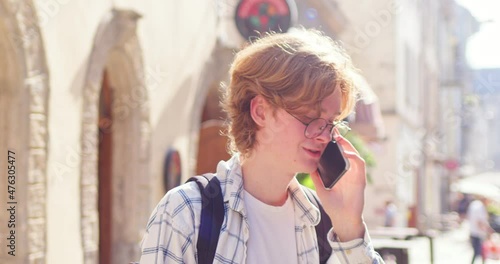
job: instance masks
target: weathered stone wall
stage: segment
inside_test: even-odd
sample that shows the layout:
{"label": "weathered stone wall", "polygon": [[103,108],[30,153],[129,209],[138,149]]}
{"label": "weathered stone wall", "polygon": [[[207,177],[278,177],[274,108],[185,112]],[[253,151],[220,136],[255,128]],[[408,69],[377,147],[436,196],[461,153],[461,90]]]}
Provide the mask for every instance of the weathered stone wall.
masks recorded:
{"label": "weathered stone wall", "polygon": [[[3,116],[0,134],[2,139],[0,147],[2,162],[7,160],[7,150],[15,150],[16,162],[16,175],[14,199],[7,198],[15,203],[15,228],[8,228],[7,221],[2,213],[0,230],[3,239],[7,237],[6,232],[15,231],[16,240],[15,256],[10,256],[3,245],[0,254],[0,263],[45,263],[46,249],[46,224],[47,138],[48,134],[47,127],[48,109],[47,105],[49,93],[49,77],[46,65],[43,45],[37,21],[37,15],[31,1],[0,1],[0,32],[0,40],[2,48],[2,66],[0,110]],[[2,166],[0,174],[2,182],[7,182],[7,169]],[[7,204],[6,190],[2,195],[2,206]]]}

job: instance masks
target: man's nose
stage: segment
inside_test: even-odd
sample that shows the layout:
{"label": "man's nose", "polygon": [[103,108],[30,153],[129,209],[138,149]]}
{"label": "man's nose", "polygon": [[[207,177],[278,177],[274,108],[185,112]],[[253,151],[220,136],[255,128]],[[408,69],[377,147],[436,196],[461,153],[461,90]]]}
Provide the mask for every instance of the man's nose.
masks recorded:
{"label": "man's nose", "polygon": [[332,140],[333,138],[333,136],[331,128],[328,126],[322,131],[320,135],[318,135],[316,139],[321,141],[324,142],[328,142]]}

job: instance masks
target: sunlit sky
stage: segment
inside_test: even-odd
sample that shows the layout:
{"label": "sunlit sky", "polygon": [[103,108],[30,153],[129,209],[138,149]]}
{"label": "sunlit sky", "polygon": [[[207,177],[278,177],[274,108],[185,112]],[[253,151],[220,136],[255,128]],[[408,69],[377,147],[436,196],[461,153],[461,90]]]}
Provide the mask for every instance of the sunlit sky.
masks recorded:
{"label": "sunlit sky", "polygon": [[456,2],[469,9],[479,22],[483,22],[478,33],[477,33],[470,38],[467,47],[467,57],[469,64],[472,68],[500,68],[500,0],[456,0]]}

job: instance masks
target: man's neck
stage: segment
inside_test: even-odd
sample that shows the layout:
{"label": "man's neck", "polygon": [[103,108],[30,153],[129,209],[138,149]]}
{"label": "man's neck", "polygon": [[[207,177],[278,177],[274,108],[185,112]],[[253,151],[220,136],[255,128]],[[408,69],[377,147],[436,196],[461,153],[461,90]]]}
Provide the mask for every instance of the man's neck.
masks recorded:
{"label": "man's neck", "polygon": [[243,180],[244,184],[244,189],[257,199],[267,204],[275,206],[280,206],[284,204],[288,196],[288,187],[294,175],[285,172],[279,169],[280,165],[274,164],[263,155],[259,155],[255,154],[250,157],[243,160],[242,165]]}

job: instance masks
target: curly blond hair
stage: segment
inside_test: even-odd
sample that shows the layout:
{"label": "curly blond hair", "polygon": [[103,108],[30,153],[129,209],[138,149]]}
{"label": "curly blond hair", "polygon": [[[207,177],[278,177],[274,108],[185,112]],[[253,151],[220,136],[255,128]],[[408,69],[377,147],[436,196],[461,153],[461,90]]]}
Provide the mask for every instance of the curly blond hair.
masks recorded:
{"label": "curly blond hair", "polygon": [[227,87],[223,87],[221,104],[228,116],[227,125],[227,135],[230,140],[229,149],[233,154],[238,152],[244,157],[250,154],[256,143],[256,134],[258,127],[251,117],[250,110],[251,100],[258,95],[263,96],[275,110],[281,108],[291,113],[302,115],[314,109],[320,116],[321,110],[321,100],[333,93],[336,87],[340,87],[342,96],[340,120],[346,117],[353,111],[358,91],[354,88],[352,76],[357,71],[353,66],[350,58],[341,47],[330,38],[315,30],[298,29],[285,34],[270,33],[258,39],[241,50],[236,55],[230,69],[230,81]]}

